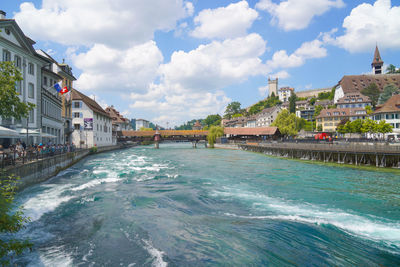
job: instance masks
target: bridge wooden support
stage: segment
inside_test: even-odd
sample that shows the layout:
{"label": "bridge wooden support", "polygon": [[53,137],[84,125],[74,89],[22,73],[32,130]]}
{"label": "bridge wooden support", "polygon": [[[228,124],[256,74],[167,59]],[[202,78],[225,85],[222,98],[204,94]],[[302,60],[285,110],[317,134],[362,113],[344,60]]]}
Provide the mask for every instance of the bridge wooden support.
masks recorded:
{"label": "bridge wooden support", "polygon": [[154,148],[157,149],[159,149],[159,142],[155,142],[154,144]]}
{"label": "bridge wooden support", "polygon": [[250,145],[244,144],[238,146],[243,150],[257,152],[269,155],[288,158],[295,158],[307,160],[327,162],[335,162],[341,164],[349,164],[358,166],[363,165],[374,165],[377,167],[381,167],[400,168],[400,152],[370,151],[354,151],[348,150],[330,149],[330,147],[326,147],[319,149],[314,149],[290,147],[284,144],[280,148],[276,145]]}
{"label": "bridge wooden support", "polygon": [[197,141],[193,141],[192,143],[192,147],[195,148],[197,148]]}

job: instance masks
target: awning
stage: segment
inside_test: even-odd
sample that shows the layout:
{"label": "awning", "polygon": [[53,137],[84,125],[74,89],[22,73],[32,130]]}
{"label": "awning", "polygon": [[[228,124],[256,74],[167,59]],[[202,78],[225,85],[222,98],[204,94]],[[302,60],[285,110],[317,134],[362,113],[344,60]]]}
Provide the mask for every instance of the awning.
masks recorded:
{"label": "awning", "polygon": [[0,126],[0,138],[20,138],[20,136],[17,131],[4,127]]}
{"label": "awning", "polygon": [[[40,136],[40,133],[38,129],[28,129],[28,135],[31,136]],[[20,135],[26,136],[27,132],[27,129],[25,128],[23,128],[19,130],[20,137],[22,136]]]}
{"label": "awning", "polygon": [[58,137],[47,133],[42,133],[40,136],[43,138],[54,138],[54,139]]}

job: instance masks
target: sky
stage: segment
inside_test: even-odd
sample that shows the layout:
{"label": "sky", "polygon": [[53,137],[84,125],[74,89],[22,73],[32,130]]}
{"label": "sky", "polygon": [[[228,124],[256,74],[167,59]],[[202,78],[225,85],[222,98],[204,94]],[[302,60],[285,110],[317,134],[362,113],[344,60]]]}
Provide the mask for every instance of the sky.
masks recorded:
{"label": "sky", "polygon": [[345,75],[367,74],[371,72],[371,64],[376,43],[386,66],[390,64],[400,67],[400,0],[378,0],[256,0],[240,1],[206,0],[36,0],[29,2],[18,0],[2,0],[0,8],[7,13],[7,18],[14,18],[25,34],[36,41],[35,48],[44,50],[60,62],[64,59],[72,68],[76,79],[73,87],[94,98],[103,106],[112,105],[128,118],[143,118],[164,126],[179,125],[188,120],[203,118],[210,114],[223,113],[228,103],[238,100],[244,108],[263,99],[268,95],[268,78],[279,78],[279,87],[290,86],[296,91],[332,87]]}

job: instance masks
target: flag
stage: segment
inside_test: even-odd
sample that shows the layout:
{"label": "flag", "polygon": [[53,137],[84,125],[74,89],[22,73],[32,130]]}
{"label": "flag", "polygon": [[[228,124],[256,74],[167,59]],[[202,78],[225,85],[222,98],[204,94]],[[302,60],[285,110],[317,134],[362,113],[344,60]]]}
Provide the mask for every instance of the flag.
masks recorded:
{"label": "flag", "polygon": [[67,87],[66,85],[60,92],[62,94],[69,92],[68,88]]}
{"label": "flag", "polygon": [[58,91],[56,92],[61,92],[62,90],[61,85],[60,87],[59,83],[56,83],[56,85],[55,83],[53,87]]}

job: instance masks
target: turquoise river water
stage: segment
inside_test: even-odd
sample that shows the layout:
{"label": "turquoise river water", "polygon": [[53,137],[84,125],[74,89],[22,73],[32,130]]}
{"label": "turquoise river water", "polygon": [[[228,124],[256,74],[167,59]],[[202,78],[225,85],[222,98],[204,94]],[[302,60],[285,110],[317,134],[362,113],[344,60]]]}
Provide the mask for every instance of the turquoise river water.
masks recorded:
{"label": "turquoise river water", "polygon": [[29,188],[17,195],[17,202],[23,205],[25,213],[31,220],[26,229],[19,233],[20,237],[30,238],[34,243],[33,252],[24,254],[13,261],[16,265],[27,266],[400,266],[400,177],[395,173],[376,172],[337,167],[331,167],[267,157],[263,155],[241,151],[214,149],[192,149],[190,144],[161,144],[159,151],[150,147],[138,147],[90,156],[46,182]]}

